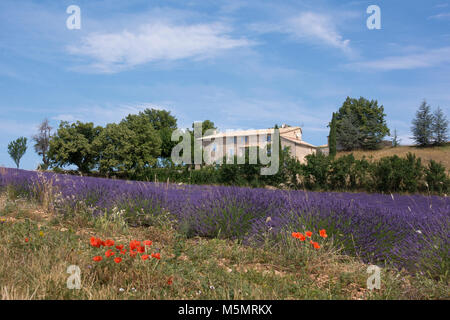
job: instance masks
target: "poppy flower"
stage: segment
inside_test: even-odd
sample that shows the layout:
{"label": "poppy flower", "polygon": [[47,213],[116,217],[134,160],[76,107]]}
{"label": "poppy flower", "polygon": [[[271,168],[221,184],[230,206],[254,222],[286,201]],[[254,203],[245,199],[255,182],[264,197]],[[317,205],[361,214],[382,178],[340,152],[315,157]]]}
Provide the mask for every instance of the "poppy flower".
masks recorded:
{"label": "poppy flower", "polygon": [[153,253],[152,252],[151,257],[155,258],[159,260],[160,258],[160,253]]}
{"label": "poppy flower", "polygon": [[142,254],[141,259],[145,261],[146,260],[149,258],[149,255],[143,255]]}
{"label": "poppy flower", "polygon": [[147,246],[151,246],[152,245],[152,241],[148,240],[146,240],[145,242],[144,240],[144,245]]}
{"label": "poppy flower", "polygon": [[102,257],[100,256],[95,256],[94,258],[93,256],[93,261],[94,261],[98,262],[102,260]]}
{"label": "poppy flower", "polygon": [[125,245],[117,245],[116,248],[117,249],[121,251],[123,250],[124,246]]}
{"label": "poppy flower", "polygon": [[297,238],[301,237],[300,236],[300,233],[298,232],[292,232],[292,237]]}
{"label": "poppy flower", "polygon": [[316,242],[314,242],[312,243],[314,248],[316,249],[320,249],[320,245]]}
{"label": "poppy flower", "polygon": [[137,254],[137,252],[131,251],[130,252],[130,257],[135,257]]}
{"label": "poppy flower", "polygon": [[28,243],[29,242],[29,238],[25,238],[25,242]]}
{"label": "poppy flower", "polygon": [[302,234],[301,233],[298,239],[301,241],[305,241],[306,239],[306,237]]}
{"label": "poppy flower", "polygon": [[105,245],[109,247],[113,246],[114,245],[114,241],[110,239],[109,239],[105,241]]}
{"label": "poppy flower", "polygon": [[168,285],[172,285],[173,281],[173,279],[174,278],[170,277],[167,282]]}
{"label": "poppy flower", "polygon": [[105,252],[105,256],[108,257],[115,255],[115,251],[114,253],[111,249],[109,249]]}
{"label": "poppy flower", "polygon": [[140,245],[140,241],[134,240],[133,239],[130,243],[130,249],[134,250],[135,249],[139,247]]}
{"label": "poppy flower", "polygon": [[100,246],[101,244],[102,246],[102,242],[100,238],[91,237],[90,240],[91,247],[92,246],[99,248]]}
{"label": "poppy flower", "polygon": [[304,234],[306,234],[306,236],[310,238],[312,236],[312,232],[310,231],[308,231]]}
{"label": "poppy flower", "polygon": [[319,233],[321,237],[326,238],[327,237],[326,230],[324,229],[320,230],[319,229]]}
{"label": "poppy flower", "polygon": [[145,251],[145,247],[143,246],[139,246],[137,249],[138,252],[140,253],[144,253]]}
{"label": "poppy flower", "polygon": [[122,260],[122,258],[118,257],[117,256],[114,260],[115,263],[120,263]]}
{"label": "poppy flower", "polygon": [[126,254],[126,251],[125,250],[121,250],[120,252],[122,255]]}

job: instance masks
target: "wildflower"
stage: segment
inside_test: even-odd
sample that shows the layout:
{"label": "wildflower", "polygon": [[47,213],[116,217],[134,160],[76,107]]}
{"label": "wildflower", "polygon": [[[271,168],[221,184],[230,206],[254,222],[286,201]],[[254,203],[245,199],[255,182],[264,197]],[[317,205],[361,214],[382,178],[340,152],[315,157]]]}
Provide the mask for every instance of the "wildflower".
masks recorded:
{"label": "wildflower", "polygon": [[215,288],[212,284],[210,287],[211,290],[215,290]]}
{"label": "wildflower", "polygon": [[167,279],[167,284],[170,285],[172,285],[173,281],[173,278],[171,277],[169,277],[168,281]]}
{"label": "wildflower", "polygon": [[139,246],[137,249],[138,252],[140,253],[144,253],[145,251],[145,247],[143,246]]}
{"label": "wildflower", "polygon": [[142,254],[141,259],[145,261],[146,260],[149,258],[149,255],[143,255]]}
{"label": "wildflower", "polygon": [[105,252],[105,256],[108,257],[115,255],[115,251],[114,253],[111,249],[109,249]]}
{"label": "wildflower", "polygon": [[324,229],[320,230],[319,229],[319,233],[321,237],[326,238],[327,238],[326,230]]}
{"label": "wildflower", "polygon": [[130,257],[135,257],[137,254],[137,252],[131,251],[130,252]]}
{"label": "wildflower", "polygon": [[301,234],[299,233],[301,232],[292,232],[292,237],[297,238],[299,238]]}
{"label": "wildflower", "polygon": [[102,260],[102,257],[100,256],[95,256],[94,258],[93,256],[93,261],[94,261],[98,262]]}
{"label": "wildflower", "polygon": [[130,249],[132,250],[137,249],[140,245],[140,241],[134,240],[133,239],[130,243]]}
{"label": "wildflower", "polygon": [[417,233],[422,234],[422,231],[420,230],[416,230]]}
{"label": "wildflower", "polygon": [[39,234],[39,236],[43,237],[44,236],[44,232],[42,231],[40,231]]}
{"label": "wildflower", "polygon": [[306,237],[302,234],[301,233],[298,239],[301,241],[305,241],[306,239]]}
{"label": "wildflower", "polygon": [[124,246],[125,245],[117,245],[116,248],[117,249],[121,251],[123,250]]}
{"label": "wildflower", "polygon": [[151,246],[152,245],[152,241],[148,240],[146,240],[145,242],[144,240],[144,245],[147,246]]}
{"label": "wildflower", "polygon": [[109,247],[113,246],[114,245],[114,241],[109,239],[107,241],[106,239],[105,245]]}
{"label": "wildflower", "polygon": [[126,290],[123,288],[119,288],[119,292],[124,292]]}
{"label": "wildflower", "polygon": [[320,247],[320,245],[316,242],[312,242],[312,244],[315,249],[319,249]]}
{"label": "wildflower", "polygon": [[117,256],[114,260],[115,263],[120,263],[122,260],[122,258],[118,257]]}
{"label": "wildflower", "polygon": [[160,258],[160,253],[153,253],[152,252],[151,257],[155,258],[159,260]]}
{"label": "wildflower", "polygon": [[120,253],[121,254],[123,255],[127,253],[126,252],[125,250],[121,250]]}
{"label": "wildflower", "polygon": [[102,242],[100,238],[91,237],[90,240],[91,247],[92,246],[99,248],[102,244]]}
{"label": "wildflower", "polygon": [[307,237],[311,238],[312,234],[312,232],[310,231],[306,231],[306,233],[305,233]]}
{"label": "wildflower", "polygon": [[136,288],[132,287],[134,288],[131,288],[132,293],[133,292],[136,292],[137,291]]}
{"label": "wildflower", "polygon": [[29,242],[29,238],[25,238],[25,242],[28,243]]}

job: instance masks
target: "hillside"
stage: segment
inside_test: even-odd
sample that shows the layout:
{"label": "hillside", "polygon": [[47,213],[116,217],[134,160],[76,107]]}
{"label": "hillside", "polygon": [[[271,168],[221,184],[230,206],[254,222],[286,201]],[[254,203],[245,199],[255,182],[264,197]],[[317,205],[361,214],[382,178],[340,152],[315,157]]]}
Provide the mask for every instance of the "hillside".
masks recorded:
{"label": "hillside", "polygon": [[437,161],[442,163],[446,168],[448,173],[450,170],[450,143],[445,146],[440,147],[424,148],[420,148],[413,146],[401,146],[394,148],[390,147],[384,148],[380,150],[368,151],[363,151],[361,150],[349,152],[338,152],[338,157],[352,153],[356,159],[361,159],[364,155],[367,158],[372,158],[373,160],[377,160],[383,157],[397,155],[400,157],[406,157],[407,152],[410,152],[421,158],[424,164],[426,164],[431,160]]}

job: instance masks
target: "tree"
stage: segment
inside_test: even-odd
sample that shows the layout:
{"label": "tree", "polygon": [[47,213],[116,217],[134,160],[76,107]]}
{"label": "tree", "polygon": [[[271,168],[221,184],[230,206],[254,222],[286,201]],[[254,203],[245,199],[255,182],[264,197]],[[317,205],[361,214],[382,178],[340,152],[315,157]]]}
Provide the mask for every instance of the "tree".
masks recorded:
{"label": "tree", "polygon": [[394,147],[398,147],[400,143],[401,139],[398,138],[397,131],[398,130],[394,129],[394,134],[392,142],[392,146]]}
{"label": "tree", "polygon": [[[358,132],[358,139],[353,143],[350,150],[357,148],[366,149],[374,149],[378,148],[383,138],[390,133],[385,120],[384,108],[382,105],[378,106],[377,100],[368,100],[362,97],[358,99],[348,97],[336,114],[336,140],[338,146],[346,143],[341,135],[348,132],[348,129]],[[342,130],[343,122],[347,126],[346,130]],[[350,122],[344,122],[345,119],[350,117]],[[351,121],[353,128],[348,127]],[[349,136],[344,137],[344,139],[348,141]]]}
{"label": "tree", "polygon": [[[189,130],[189,131],[191,135],[191,163],[195,163],[195,154],[196,150],[198,153],[198,146],[201,143],[196,144],[194,143],[196,138],[200,138],[199,137],[195,137],[194,132],[196,130]],[[205,136],[206,131],[209,130],[217,130],[217,128],[213,122],[209,120],[205,120],[201,122],[202,130],[202,137]],[[193,124],[192,122],[192,129],[194,129],[195,125],[195,121]],[[202,159],[202,164],[204,161],[204,159]]]}
{"label": "tree", "polygon": [[445,144],[448,140],[448,125],[449,123],[445,115],[440,107],[438,107],[434,113],[433,116],[432,124],[432,128],[434,144],[439,145]]}
{"label": "tree", "polygon": [[49,167],[50,163],[48,158],[48,154],[52,128],[49,124],[48,119],[44,119],[44,120],[40,125],[38,129],[38,133],[32,138],[35,143],[34,148],[38,155],[42,156],[42,163],[39,167],[45,170]]}
{"label": "tree", "polygon": [[335,157],[336,155],[336,115],[333,111],[331,123],[329,125],[330,129],[329,138],[328,146],[329,144],[329,154],[331,157]]}
{"label": "tree", "polygon": [[94,146],[99,156],[99,168],[102,173],[125,172],[132,174],[141,173],[143,169],[155,165],[161,152],[161,139],[157,131],[149,124],[147,115],[142,112],[137,115],[129,115],[118,124],[108,124],[95,141]]}
{"label": "tree", "polygon": [[25,137],[19,137],[19,138],[15,140],[10,142],[8,145],[8,152],[11,157],[14,161],[18,169],[19,169],[20,161],[27,149],[27,138]]}
{"label": "tree", "polygon": [[422,147],[431,145],[433,137],[433,116],[430,111],[430,106],[424,100],[416,112],[415,118],[412,122],[412,127],[411,129],[413,134],[413,138],[417,145],[422,146]]}
{"label": "tree", "polygon": [[338,144],[339,148],[345,151],[350,151],[361,147],[360,140],[361,142],[361,135],[360,130],[357,124],[357,119],[353,114],[349,114],[340,121],[339,127],[336,128],[337,146]]}
{"label": "tree", "polygon": [[51,137],[49,147],[48,156],[51,166],[59,166],[76,165],[81,173],[89,173],[98,163],[98,152],[94,149],[93,144],[94,140],[99,136],[103,128],[92,123],[83,123],[79,121],[75,123],[70,124],[66,121],[62,121],[60,124],[56,134]]}
{"label": "tree", "polygon": [[157,132],[159,133],[161,141],[161,158],[170,158],[172,149],[176,144],[176,142],[171,141],[171,137],[174,130],[177,129],[177,119],[169,113],[171,111],[152,109],[147,109],[142,112],[148,117],[150,123]]}

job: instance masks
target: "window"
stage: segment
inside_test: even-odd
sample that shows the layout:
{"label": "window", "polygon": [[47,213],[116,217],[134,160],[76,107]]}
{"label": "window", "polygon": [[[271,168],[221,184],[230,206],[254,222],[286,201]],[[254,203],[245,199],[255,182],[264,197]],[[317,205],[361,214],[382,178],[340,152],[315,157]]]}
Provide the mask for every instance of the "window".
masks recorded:
{"label": "window", "polygon": [[270,142],[271,140],[271,134],[268,134],[267,137],[267,141]]}

